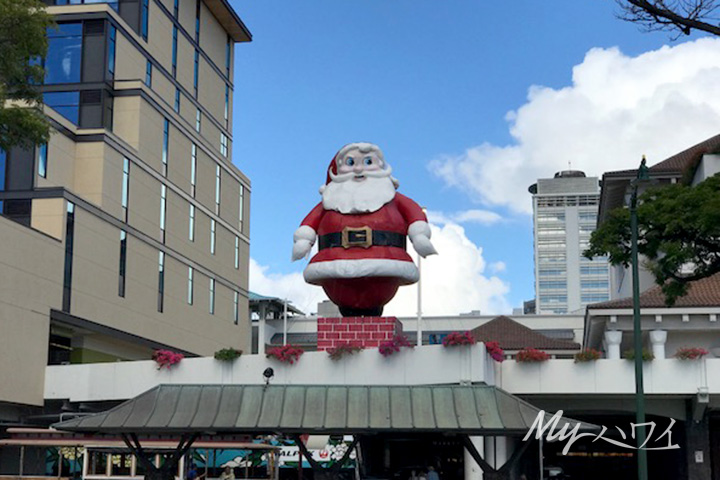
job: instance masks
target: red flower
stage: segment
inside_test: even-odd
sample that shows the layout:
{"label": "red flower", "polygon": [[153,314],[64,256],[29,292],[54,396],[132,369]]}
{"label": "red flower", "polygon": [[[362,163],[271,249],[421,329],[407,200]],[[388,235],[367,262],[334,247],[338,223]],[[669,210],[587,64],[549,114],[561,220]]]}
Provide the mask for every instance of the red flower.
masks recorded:
{"label": "red flower", "polygon": [[497,341],[486,341],[485,345],[487,353],[497,362],[502,362],[504,359],[504,352]]}
{"label": "red flower", "polygon": [[184,358],[183,354],[175,352],[168,350],[156,350],[153,354],[152,358],[155,360],[158,365],[158,370],[164,367],[168,369],[173,365],[177,364]]}
{"label": "red flower", "polygon": [[675,355],[676,358],[683,360],[696,360],[701,358],[709,353],[706,349],[694,347],[690,348],[688,347],[684,347],[678,349]]}
{"label": "red flower", "polygon": [[329,357],[333,360],[338,360],[346,355],[351,355],[355,353],[363,350],[362,346],[352,344],[347,342],[338,344],[334,347],[327,350]]}
{"label": "red flower", "polygon": [[443,346],[447,347],[451,346],[474,345],[477,341],[473,335],[468,331],[462,333],[458,332],[453,332],[445,336],[442,341]]}
{"label": "red flower", "polygon": [[550,359],[550,355],[543,351],[532,348],[525,348],[516,353],[516,362],[542,362]]}
{"label": "red flower", "polygon": [[401,347],[410,348],[414,348],[414,345],[410,343],[407,337],[403,335],[395,335],[392,339],[380,343],[378,350],[381,354],[385,357],[389,356],[396,352],[399,352]]}
{"label": "red flower", "polygon": [[274,358],[279,361],[285,363],[294,364],[304,352],[303,349],[289,344],[281,346],[272,348],[266,354],[266,358]]}

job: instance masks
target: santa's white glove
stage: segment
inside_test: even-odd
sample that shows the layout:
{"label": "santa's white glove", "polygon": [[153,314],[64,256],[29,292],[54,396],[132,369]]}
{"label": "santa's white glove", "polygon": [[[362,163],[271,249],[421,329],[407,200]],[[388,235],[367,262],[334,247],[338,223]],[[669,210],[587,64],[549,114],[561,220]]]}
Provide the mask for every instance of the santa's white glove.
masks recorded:
{"label": "santa's white glove", "polygon": [[431,235],[431,231],[428,223],[424,221],[416,221],[409,226],[408,231],[408,235],[416,252],[423,258],[437,253],[430,240]]}
{"label": "santa's white glove", "polygon": [[292,260],[295,261],[305,257],[308,255],[314,244],[317,236],[315,230],[306,225],[302,225],[294,232],[293,239],[294,243],[292,253]]}

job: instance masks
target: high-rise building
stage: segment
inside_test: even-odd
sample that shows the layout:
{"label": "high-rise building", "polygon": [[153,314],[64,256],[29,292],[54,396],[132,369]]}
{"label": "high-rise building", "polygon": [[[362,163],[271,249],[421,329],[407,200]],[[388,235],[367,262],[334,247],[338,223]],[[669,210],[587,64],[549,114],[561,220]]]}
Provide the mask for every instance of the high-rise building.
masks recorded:
{"label": "high-rise building", "polygon": [[563,171],[548,179],[540,179],[529,188],[533,201],[536,313],[563,314],[583,308],[588,304],[606,301],[609,297],[609,267],[606,257],[588,259],[583,256],[583,252],[588,246],[590,236],[596,227],[600,192],[598,178],[590,177],[579,171]]}
{"label": "high-rise building", "polygon": [[58,26],[50,30],[43,89],[45,112],[54,129],[50,141],[31,150],[16,149],[0,153],[0,353],[0,421],[11,418],[17,406],[42,405],[45,368],[47,364],[149,359],[154,349],[168,348],[190,355],[209,355],[224,346],[250,350],[248,290],[250,181],[232,162],[233,59],[235,43],[251,41],[250,33],[226,0],[45,0]]}

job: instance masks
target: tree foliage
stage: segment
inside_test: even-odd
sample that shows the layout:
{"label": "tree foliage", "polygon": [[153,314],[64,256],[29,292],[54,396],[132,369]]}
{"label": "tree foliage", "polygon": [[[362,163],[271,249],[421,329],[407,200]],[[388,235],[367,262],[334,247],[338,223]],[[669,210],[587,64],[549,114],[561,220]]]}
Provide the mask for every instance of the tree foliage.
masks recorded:
{"label": "tree foliage", "polygon": [[37,86],[42,84],[44,77],[44,70],[39,60],[46,56],[48,44],[46,31],[53,23],[52,17],[46,13],[44,4],[38,0],[0,0],[0,148],[7,150],[16,146],[27,148],[47,141],[49,136],[49,124],[39,107],[42,103],[42,95]]}
{"label": "tree foliage", "polygon": [[716,0],[616,0],[621,9],[620,18],[640,25],[647,31],[668,31],[674,33],[676,38],[682,35],[689,35],[694,29],[720,36],[720,17],[718,13],[720,6],[720,1]]}
{"label": "tree foliage", "polygon": [[[680,184],[652,188],[640,196],[637,210],[639,231],[637,251],[647,259],[645,266],[651,271],[657,284],[661,286],[667,305],[672,306],[677,298],[686,294],[690,282],[704,278],[720,272],[720,173],[692,187]],[[631,262],[631,240],[630,213],[627,208],[619,208],[610,212],[609,216],[592,234],[589,248],[583,253],[587,257],[608,255],[611,264],[629,266]]]}

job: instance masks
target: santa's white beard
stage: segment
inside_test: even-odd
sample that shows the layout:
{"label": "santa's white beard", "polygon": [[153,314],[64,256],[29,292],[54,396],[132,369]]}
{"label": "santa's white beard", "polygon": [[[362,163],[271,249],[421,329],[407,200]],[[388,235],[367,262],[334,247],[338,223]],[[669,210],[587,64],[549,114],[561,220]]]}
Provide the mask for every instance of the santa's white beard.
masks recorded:
{"label": "santa's white beard", "polygon": [[388,175],[379,177],[373,176],[366,176],[364,180],[359,182],[352,179],[341,181],[332,181],[320,189],[323,200],[323,207],[327,210],[334,210],[344,214],[375,212],[395,197],[396,187],[388,171]]}

